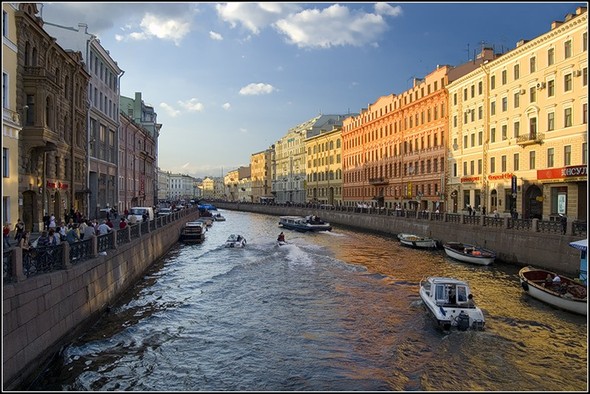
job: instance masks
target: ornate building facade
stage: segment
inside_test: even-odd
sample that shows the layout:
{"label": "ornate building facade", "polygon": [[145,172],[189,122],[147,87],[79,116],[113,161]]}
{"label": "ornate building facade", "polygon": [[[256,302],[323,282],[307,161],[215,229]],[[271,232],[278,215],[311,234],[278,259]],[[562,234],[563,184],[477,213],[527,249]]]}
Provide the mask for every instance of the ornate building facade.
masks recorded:
{"label": "ornate building facade", "polygon": [[38,231],[43,225],[43,214],[53,215],[63,220],[71,209],[87,212],[87,147],[88,83],[91,77],[85,70],[81,53],[64,50],[43,28],[43,20],[37,16],[38,11],[35,3],[21,3],[16,14],[18,45],[17,107],[24,110],[23,127],[19,140],[19,194],[22,198],[21,216],[28,230]]}
{"label": "ornate building facade", "polygon": [[329,131],[320,133],[305,140],[306,160],[306,202],[325,204],[338,205],[342,205],[342,127],[338,126]]}

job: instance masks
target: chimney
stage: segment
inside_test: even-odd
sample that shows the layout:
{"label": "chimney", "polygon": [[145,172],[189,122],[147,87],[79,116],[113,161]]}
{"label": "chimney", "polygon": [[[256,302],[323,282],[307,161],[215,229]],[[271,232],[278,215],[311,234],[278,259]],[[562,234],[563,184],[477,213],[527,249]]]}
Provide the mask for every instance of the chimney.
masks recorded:
{"label": "chimney", "polygon": [[563,21],[553,21],[551,25],[551,30],[553,30],[558,27],[562,25],[563,23]]}
{"label": "chimney", "polygon": [[529,40],[522,39],[520,40],[516,43],[516,46],[517,48],[523,45],[529,41]]}
{"label": "chimney", "polygon": [[567,22],[571,20],[574,16],[574,14],[569,13],[567,14],[566,14],[565,18],[565,22]]}
{"label": "chimney", "polygon": [[581,14],[586,12],[587,8],[585,7],[577,7],[576,11],[576,15],[581,15]]}

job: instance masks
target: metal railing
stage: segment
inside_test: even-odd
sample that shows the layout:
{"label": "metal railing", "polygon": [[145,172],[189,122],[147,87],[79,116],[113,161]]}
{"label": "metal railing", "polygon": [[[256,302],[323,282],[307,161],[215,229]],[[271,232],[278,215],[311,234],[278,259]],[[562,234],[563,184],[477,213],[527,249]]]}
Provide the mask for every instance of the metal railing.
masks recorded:
{"label": "metal railing", "polygon": [[3,251],[3,283],[9,283],[17,281],[17,273],[21,271],[25,279],[33,276],[66,268],[70,265],[74,265],[97,257],[97,255],[113,249],[118,246],[140,238],[143,235],[181,219],[187,215],[195,212],[197,208],[178,211],[169,215],[158,217],[151,221],[128,226],[124,229],[114,230],[107,234],[95,236],[71,243],[63,242],[58,246],[32,247],[30,249],[12,248]]}

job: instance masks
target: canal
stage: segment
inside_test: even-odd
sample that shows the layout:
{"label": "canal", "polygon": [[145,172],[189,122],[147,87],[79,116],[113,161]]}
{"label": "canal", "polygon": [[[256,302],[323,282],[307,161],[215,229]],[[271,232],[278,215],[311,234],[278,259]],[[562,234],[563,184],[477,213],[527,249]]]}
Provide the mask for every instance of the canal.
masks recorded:
{"label": "canal", "polygon": [[[396,238],[334,226],[334,231],[306,234],[284,230],[288,244],[280,247],[274,242],[280,230],[276,216],[221,210],[227,221],[214,222],[202,244],[188,245],[178,244],[162,259],[86,333],[68,345],[27,389],[31,390],[243,391],[587,391],[587,319],[543,304],[525,295],[519,285],[516,266],[497,263],[484,267],[452,261],[441,251],[416,250],[400,246]],[[475,299],[486,315],[486,331],[446,332],[438,330],[426,314],[418,294],[419,280],[430,275],[453,276],[470,282]],[[222,246],[232,232],[246,237],[248,247],[238,250]]]}

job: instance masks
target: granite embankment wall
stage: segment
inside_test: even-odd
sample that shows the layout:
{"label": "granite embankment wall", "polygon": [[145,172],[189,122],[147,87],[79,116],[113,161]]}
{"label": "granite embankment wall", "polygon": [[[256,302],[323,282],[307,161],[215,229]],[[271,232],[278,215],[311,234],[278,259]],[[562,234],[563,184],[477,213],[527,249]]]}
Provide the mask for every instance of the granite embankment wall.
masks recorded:
{"label": "granite embankment wall", "polygon": [[163,227],[155,229],[128,243],[120,245],[115,249],[108,250],[106,256],[100,256],[75,265],[70,265],[65,269],[31,277],[16,283],[5,283],[3,287],[3,389],[12,390],[25,383],[29,376],[34,376],[64,344],[84,332],[112,303],[141,278],[149,267],[160,258],[178,241],[181,228],[186,221],[195,219],[200,215],[196,209],[182,218]]}
{"label": "granite embankment wall", "polygon": [[580,265],[580,252],[569,246],[569,243],[585,237],[537,232],[524,229],[512,229],[504,227],[492,227],[462,223],[457,223],[383,215],[311,208],[241,203],[230,203],[216,202],[215,205],[219,208],[273,215],[279,216],[286,215],[317,215],[333,224],[393,235],[400,233],[411,233],[428,236],[443,242],[456,241],[480,245],[493,250],[497,252],[497,259],[503,262],[520,266],[530,265],[551,270],[571,276],[578,277]]}

